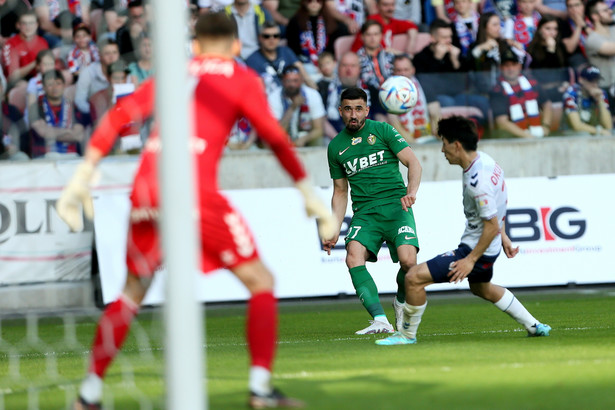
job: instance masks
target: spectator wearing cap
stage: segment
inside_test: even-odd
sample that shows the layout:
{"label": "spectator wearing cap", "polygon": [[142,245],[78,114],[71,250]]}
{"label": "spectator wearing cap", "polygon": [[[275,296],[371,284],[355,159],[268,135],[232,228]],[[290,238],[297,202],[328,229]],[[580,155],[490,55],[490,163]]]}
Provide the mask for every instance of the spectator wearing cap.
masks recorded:
{"label": "spectator wearing cap", "polygon": [[78,24],[73,31],[73,41],[75,45],[70,51],[67,57],[68,68],[76,81],[77,81],[80,71],[92,63],[100,61],[100,57],[98,48],[92,39],[91,32],[87,26],[83,24]]}
{"label": "spectator wearing cap", "polygon": [[312,88],[317,89],[315,82],[307,74],[303,65],[298,59],[295,53],[289,47],[280,45],[280,29],[276,23],[272,21],[268,21],[263,24],[262,30],[259,35],[259,40],[260,48],[250,55],[246,60],[246,64],[260,74],[264,82],[267,94],[269,95],[282,86],[281,81],[281,74],[286,67],[295,66],[301,73],[304,82]]}
{"label": "spectator wearing cap", "polygon": [[613,105],[615,99],[611,88],[615,85],[615,22],[613,18],[613,12],[607,4],[601,0],[591,0],[587,2],[585,7],[586,15],[593,25],[593,29],[589,33],[586,40],[585,51],[590,64],[598,68],[602,74],[599,80],[599,86],[608,92],[611,114],[615,113]]}
{"label": "spectator wearing cap", "polygon": [[315,90],[303,84],[303,78],[297,67],[289,66],[284,69],[281,77],[282,87],[269,95],[268,100],[274,116],[278,119],[282,127],[288,132],[292,142],[296,147],[311,146],[323,146],[324,123],[326,112],[320,94]]}
{"label": "spectator wearing cap", "polygon": [[564,102],[564,109],[567,121],[572,130],[577,132],[588,133],[594,135],[611,135],[613,127],[613,121],[609,109],[609,104],[607,95],[605,91],[599,87],[599,83],[601,76],[600,70],[594,66],[585,66],[579,74],[578,83],[568,87],[563,96]]}
{"label": "spectator wearing cap", "polygon": [[522,65],[517,55],[510,48],[501,52],[501,64],[500,69],[501,75],[498,82],[490,94],[491,105],[499,137],[508,138],[513,137],[528,138],[543,137],[549,134],[551,126],[552,115],[551,102],[544,94],[539,84],[533,79],[522,74]]}

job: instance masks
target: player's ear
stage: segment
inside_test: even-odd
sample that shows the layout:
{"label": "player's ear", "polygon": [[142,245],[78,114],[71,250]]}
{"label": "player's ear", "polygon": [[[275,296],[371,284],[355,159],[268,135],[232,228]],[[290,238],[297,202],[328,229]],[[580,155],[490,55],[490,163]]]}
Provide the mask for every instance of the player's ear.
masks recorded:
{"label": "player's ear", "polygon": [[239,39],[238,38],[233,40],[232,49],[233,56],[237,57],[240,55],[241,49],[241,43]]}

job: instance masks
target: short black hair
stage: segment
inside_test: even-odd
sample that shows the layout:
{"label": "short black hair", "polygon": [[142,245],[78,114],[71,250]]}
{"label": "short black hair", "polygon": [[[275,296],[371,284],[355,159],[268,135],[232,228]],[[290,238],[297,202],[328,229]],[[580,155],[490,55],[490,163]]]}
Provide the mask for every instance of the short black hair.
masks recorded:
{"label": "short black hair", "polygon": [[196,37],[199,38],[238,38],[238,33],[237,24],[235,19],[223,12],[216,12],[212,13],[201,14],[197,20],[194,28]]}
{"label": "short black hair", "polygon": [[433,35],[438,29],[445,28],[452,29],[452,25],[441,19],[435,19],[431,24],[429,28],[429,32],[433,37]]}
{"label": "short black hair", "polygon": [[438,123],[438,135],[450,142],[459,141],[465,151],[476,151],[478,143],[478,135],[475,122],[467,118],[459,116],[452,116],[441,120]]}
{"label": "short black hair", "polygon": [[379,26],[380,28],[381,34],[383,31],[383,27],[381,23],[376,20],[370,19],[369,19],[361,26],[360,31],[361,34],[365,34],[366,31],[372,26]]}
{"label": "short black hair", "polygon": [[340,102],[344,100],[355,100],[360,99],[367,103],[367,96],[366,92],[362,89],[358,87],[350,87],[346,89],[341,93]]}
{"label": "short black hair", "polygon": [[42,76],[42,84],[44,85],[46,81],[50,80],[54,80],[58,79],[62,81],[61,82],[65,84],[66,81],[64,76],[62,72],[61,71],[57,69],[53,69],[53,70],[46,71]]}
{"label": "short black hair", "polygon": [[590,0],[585,3],[585,14],[587,18],[591,21],[592,21],[591,16],[592,14],[596,13],[596,7],[598,3],[604,3],[604,1],[602,0]]}

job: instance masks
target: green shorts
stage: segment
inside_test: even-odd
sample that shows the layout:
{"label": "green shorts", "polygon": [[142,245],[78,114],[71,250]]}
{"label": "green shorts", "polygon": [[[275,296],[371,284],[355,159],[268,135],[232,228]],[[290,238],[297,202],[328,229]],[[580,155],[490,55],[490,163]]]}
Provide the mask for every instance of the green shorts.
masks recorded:
{"label": "green shorts", "polygon": [[401,206],[401,202],[392,204],[380,205],[362,212],[355,213],[352,218],[348,232],[345,238],[346,247],[350,241],[356,241],[362,244],[368,250],[368,262],[377,262],[377,255],[381,247],[383,242],[386,242],[393,262],[398,262],[397,248],[402,245],[411,245],[415,247],[419,250],[419,245],[414,217],[412,209],[404,211]]}

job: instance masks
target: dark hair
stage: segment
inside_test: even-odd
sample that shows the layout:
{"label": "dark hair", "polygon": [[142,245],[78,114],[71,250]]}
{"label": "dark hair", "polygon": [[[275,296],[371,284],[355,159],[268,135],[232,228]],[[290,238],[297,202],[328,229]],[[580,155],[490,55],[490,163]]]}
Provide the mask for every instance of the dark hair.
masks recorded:
{"label": "dark hair", "polygon": [[279,28],[278,24],[273,21],[267,20],[261,25],[261,26],[259,30],[259,34],[263,32],[262,31],[266,29],[276,28],[280,29]]}
{"label": "dark hair", "polygon": [[89,27],[85,24],[83,23],[79,23],[73,27],[73,37],[77,32],[81,31],[85,31],[88,35],[91,35],[91,31]]}
{"label": "dark hair", "polygon": [[407,54],[397,54],[393,59],[393,66],[397,61],[408,60],[413,66],[413,63],[411,57]]}
{"label": "dark hair", "polygon": [[141,0],[130,0],[129,2],[128,0],[127,8],[140,7],[144,6],[143,1]]}
{"label": "dark hair", "polygon": [[429,28],[429,33],[433,36],[434,33],[439,29],[444,28],[448,29],[452,29],[452,28],[451,24],[441,19],[435,19],[431,24]]}
{"label": "dark hair", "polygon": [[122,59],[119,60],[111,64],[107,67],[107,72],[106,74],[110,77],[115,72],[123,72],[128,75],[129,71],[130,71],[127,65]]}
{"label": "dark hair", "polygon": [[476,45],[484,43],[487,39],[486,28],[490,19],[495,16],[499,18],[499,16],[494,12],[487,12],[480,15],[477,32],[476,41]]}
{"label": "dark hair", "polygon": [[591,17],[592,14],[596,13],[596,7],[598,3],[602,3],[605,1],[601,0],[589,0],[585,5],[585,16],[591,21],[593,21]]}
{"label": "dark hair", "polygon": [[375,20],[368,19],[361,27],[360,32],[361,34],[365,34],[366,31],[372,26],[376,26],[380,27],[381,34],[383,32],[383,28],[381,23]]}
{"label": "dark hair", "polygon": [[366,92],[362,89],[358,87],[350,87],[346,89],[341,93],[340,102],[340,104],[342,100],[355,100],[360,99],[367,103],[367,96]]}
{"label": "dark hair", "polygon": [[60,70],[56,69],[51,70],[47,71],[42,75],[42,84],[44,85],[47,80],[54,80],[58,79],[62,81],[61,82],[65,84],[65,79],[63,74]]}
{"label": "dark hair", "polygon": [[[301,0],[300,5],[293,17],[295,18],[300,32],[307,31],[308,27],[308,21],[310,20],[310,16],[307,7],[307,3],[305,0]],[[335,19],[331,16],[328,10],[324,5],[326,0],[318,0],[323,6],[318,16],[322,16],[324,20],[325,28],[327,35],[329,35],[337,29],[337,23]]]}
{"label": "dark hair", "polygon": [[478,142],[478,136],[475,123],[470,119],[459,116],[452,116],[438,121],[438,135],[450,142],[459,141],[465,151],[476,151]]}
{"label": "dark hair", "polygon": [[563,43],[562,43],[559,32],[559,27],[558,18],[552,15],[544,14],[538,24],[533,38],[526,48],[527,52],[533,57],[532,61],[541,62],[545,61],[547,58],[546,48],[543,44],[545,40],[540,33],[540,29],[546,24],[550,22],[555,22],[558,26],[558,34],[556,38],[556,44],[555,53],[557,61],[560,67],[567,66],[566,55]]}
{"label": "dark hair", "polygon": [[194,30],[197,38],[230,38],[234,39],[238,37],[238,31],[236,21],[225,13],[223,12],[216,12],[214,13],[206,13],[199,16],[196,22]]}
{"label": "dark hair", "polygon": [[293,73],[297,73],[301,74],[300,70],[299,69],[296,65],[289,65],[283,68],[280,78],[284,77],[286,74]]}
{"label": "dark hair", "polygon": [[55,63],[55,57],[53,53],[50,49],[45,49],[38,52],[35,60],[36,64],[40,64],[42,60],[45,56],[50,56],[54,61]]}

